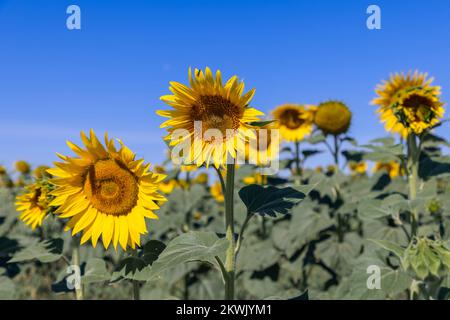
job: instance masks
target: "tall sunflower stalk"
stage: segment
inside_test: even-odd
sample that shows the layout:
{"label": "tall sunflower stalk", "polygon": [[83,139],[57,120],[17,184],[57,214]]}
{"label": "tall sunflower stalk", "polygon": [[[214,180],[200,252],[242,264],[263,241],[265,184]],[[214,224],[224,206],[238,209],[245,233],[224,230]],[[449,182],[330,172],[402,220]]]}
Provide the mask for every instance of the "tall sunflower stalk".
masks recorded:
{"label": "tall sunflower stalk", "polygon": [[[78,241],[73,241],[72,256],[72,262],[71,262],[75,267],[79,268],[81,267],[80,260],[80,252],[79,245]],[[84,300],[84,289],[80,278],[78,283],[75,286],[75,294],[76,300]]]}
{"label": "tall sunflower stalk", "polygon": [[[406,74],[402,73],[392,74],[388,80],[377,86],[376,90],[377,96],[371,103],[379,106],[378,112],[381,120],[385,125],[386,130],[400,135],[401,139],[406,141],[407,152],[406,156],[407,160],[406,167],[408,175],[409,193],[409,200],[414,201],[417,196],[417,191],[419,180],[418,173],[421,145],[416,142],[424,137],[434,126],[438,124],[443,116],[444,112],[443,104],[440,100],[440,87],[431,85],[433,79],[428,77],[427,73],[420,73],[416,70],[414,73],[410,72]],[[417,210],[413,208],[410,215],[411,225],[411,240],[417,236],[418,226],[418,214]]]}
{"label": "tall sunflower stalk", "polygon": [[[411,133],[407,138],[407,169],[408,173],[409,195],[409,200],[414,201],[417,196],[418,178],[418,170],[420,154],[420,149],[417,144],[417,139],[416,135]],[[417,209],[413,208],[411,211],[411,236],[414,237],[417,235],[418,225],[418,214]]]}
{"label": "tall sunflower stalk", "polygon": [[236,245],[234,235],[234,188],[235,168],[235,164],[227,164],[227,169],[225,189],[225,219],[226,239],[228,240],[229,244],[228,248],[226,252],[225,269],[226,272],[225,277],[225,300],[233,300],[235,295],[235,257],[236,259],[235,249]]}
{"label": "tall sunflower stalk", "polygon": [[[245,145],[253,128],[252,123],[261,120],[262,112],[248,106],[254,95],[254,89],[244,93],[244,83],[235,76],[231,77],[224,85],[222,81],[221,71],[217,71],[214,76],[211,69],[207,68],[203,71],[197,69],[193,71],[189,69],[189,86],[176,82],[171,82],[170,90],[174,94],[161,97],[172,109],[156,111],[158,115],[168,118],[160,127],[168,129],[168,134],[165,139],[170,141],[169,145],[173,147],[183,142],[187,139],[195,138],[190,149],[184,156],[184,163],[194,164],[199,167],[203,165],[207,167],[211,164],[216,170],[219,176],[225,200],[225,221],[226,237],[229,243],[224,266],[218,258],[225,284],[225,298],[229,300],[234,299],[235,262],[236,258],[234,232],[234,197],[235,159],[238,151],[241,152],[246,150],[238,150],[238,145]],[[223,135],[207,139],[205,135],[210,129]],[[201,123],[203,135],[196,131],[196,123]],[[226,168],[225,182],[219,168]],[[179,138],[181,133],[184,138]]]}

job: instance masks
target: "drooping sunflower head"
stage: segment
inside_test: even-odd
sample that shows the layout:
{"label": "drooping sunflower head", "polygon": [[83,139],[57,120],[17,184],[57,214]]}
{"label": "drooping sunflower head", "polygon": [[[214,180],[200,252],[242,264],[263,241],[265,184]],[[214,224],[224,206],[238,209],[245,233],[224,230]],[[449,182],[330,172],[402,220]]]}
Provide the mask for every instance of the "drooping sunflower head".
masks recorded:
{"label": "drooping sunflower head", "polygon": [[429,78],[427,74],[416,71],[413,74],[411,71],[406,74],[402,73],[396,73],[391,75],[389,79],[384,81],[378,85],[375,91],[378,96],[372,100],[372,104],[379,106],[377,113],[379,113],[381,122],[383,122],[387,131],[400,134],[404,139],[408,134],[408,123],[404,122],[403,114],[394,108],[403,92],[404,93],[415,88],[422,90],[426,95],[434,97],[434,99],[438,99],[441,93],[441,88],[438,86],[432,86],[433,78]]}
{"label": "drooping sunflower head", "polygon": [[222,188],[220,182],[217,182],[210,186],[210,192],[213,198],[218,202],[224,202],[224,196],[222,190]]}
{"label": "drooping sunflower head", "polygon": [[4,166],[0,165],[0,175],[6,175],[7,174],[7,170]]}
{"label": "drooping sunflower head", "polygon": [[342,102],[338,101],[330,100],[319,105],[316,113],[314,121],[317,127],[325,134],[339,135],[347,132],[351,124],[352,114],[349,108]]}
{"label": "drooping sunflower head", "polygon": [[72,229],[72,236],[82,231],[81,244],[91,239],[94,248],[102,235],[103,244],[106,249],[112,241],[116,250],[119,243],[125,251],[129,245],[133,249],[140,244],[140,236],[147,232],[145,218],[158,219],[154,211],[160,208],[156,202],[163,202],[167,199],[158,193],[158,185],[165,177],[165,175],[149,172],[150,164],[145,164],[143,159],[135,159],[135,154],[119,140],[120,149],[116,148],[114,141],[105,134],[105,147],[100,142],[92,130],[89,138],[81,131],[81,138],[85,148],[80,147],[68,141],[68,145],[79,157],[72,157],[58,155],[64,162],[55,162],[55,168],[49,169],[49,173],[56,177],[50,181],[57,187],[50,194],[55,197],[51,205],[60,207],[55,211],[62,218],[70,218],[65,230]]}
{"label": "drooping sunflower head", "polygon": [[399,122],[409,131],[415,134],[419,134],[439,123],[444,114],[443,104],[437,96],[433,95],[431,91],[418,87],[407,89],[399,92],[397,101],[392,106],[394,114]]}
{"label": "drooping sunflower head", "polygon": [[287,141],[292,142],[297,142],[302,140],[313,131],[314,115],[317,109],[315,106],[309,106],[294,104],[285,104],[275,108],[272,113],[275,121],[276,119],[276,126],[280,131],[281,136]]}
{"label": "drooping sunflower head", "polygon": [[171,106],[173,110],[157,111],[158,115],[169,118],[159,127],[167,129],[169,133],[165,139],[170,141],[170,146],[188,142],[191,147],[188,154],[183,154],[184,163],[193,163],[199,166],[212,164],[217,167],[222,166],[227,163],[227,157],[236,158],[236,151],[245,152],[244,148],[245,142],[252,134],[253,127],[249,123],[260,120],[259,118],[263,113],[253,108],[249,108],[249,104],[254,94],[254,88],[244,94],[244,83],[238,80],[236,76],[232,77],[223,85],[220,71],[216,71],[215,78],[210,69],[206,68],[204,72],[196,69],[193,74],[189,68],[189,86],[176,82],[171,82],[170,91],[174,94],[162,96],[161,100]]}
{"label": "drooping sunflower head", "polygon": [[367,170],[367,163],[363,161],[359,162],[351,162],[349,163],[349,167],[350,171],[354,174],[365,174]]}
{"label": "drooping sunflower head", "polygon": [[384,172],[388,173],[391,179],[395,178],[399,176],[403,176],[404,174],[404,170],[401,165],[397,162],[393,161],[389,162],[376,162],[374,167],[373,170],[375,172],[380,172],[384,171]]}
{"label": "drooping sunflower head", "polygon": [[51,178],[51,175],[46,171],[51,168],[49,167],[44,165],[40,165],[42,166],[38,166],[35,170],[34,168],[33,174],[36,179]]}
{"label": "drooping sunflower head", "polygon": [[25,175],[30,173],[31,169],[31,167],[29,163],[23,160],[18,160],[20,161],[15,162],[15,169],[20,173]]}
{"label": "drooping sunflower head", "polygon": [[31,227],[33,230],[41,226],[44,219],[50,211],[50,204],[51,198],[50,194],[51,189],[49,185],[41,182],[36,182],[25,187],[24,193],[16,197],[16,203],[15,201],[16,210],[21,213],[19,219],[21,220]]}

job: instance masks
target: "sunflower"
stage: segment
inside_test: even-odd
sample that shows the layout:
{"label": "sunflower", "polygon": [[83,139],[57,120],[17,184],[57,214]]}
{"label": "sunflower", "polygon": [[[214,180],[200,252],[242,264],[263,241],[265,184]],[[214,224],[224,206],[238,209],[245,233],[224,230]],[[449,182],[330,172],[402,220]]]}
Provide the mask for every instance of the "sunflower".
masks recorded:
{"label": "sunflower", "polygon": [[262,185],[267,184],[267,175],[262,175],[259,173],[258,173],[253,174],[253,175],[245,177],[243,179],[244,184],[248,185],[253,184],[258,184]]}
{"label": "sunflower", "polygon": [[[177,185],[177,183],[175,179],[163,179],[159,184],[159,190],[165,194],[170,194]],[[158,165],[154,167],[154,173],[166,175],[166,169],[162,166],[158,166]]]}
{"label": "sunflower", "polygon": [[49,178],[51,178],[51,175],[46,171],[51,168],[49,167],[44,165],[40,165],[42,166],[38,166],[35,170],[34,168],[33,174],[36,179]]}
{"label": "sunflower", "polygon": [[314,121],[318,128],[325,134],[339,135],[347,132],[351,124],[352,114],[349,108],[343,103],[339,101],[330,100],[319,105],[316,113]]}
{"label": "sunflower", "polygon": [[391,106],[398,121],[402,124],[405,129],[408,129],[415,134],[419,134],[439,123],[444,114],[443,104],[438,97],[432,94],[431,91],[416,87],[415,88],[405,89],[398,94],[398,100]]}
{"label": "sunflower", "polygon": [[398,116],[393,108],[393,105],[398,102],[399,94],[405,90],[416,88],[420,88],[430,96],[432,96],[436,98],[440,96],[440,86],[432,86],[433,78],[428,78],[428,74],[415,71],[413,74],[411,71],[406,74],[400,73],[391,74],[389,80],[385,80],[380,84],[377,87],[375,91],[378,96],[372,100],[372,104],[379,106],[377,113],[379,113],[381,121],[385,124],[386,131],[398,133],[405,139],[408,133],[408,128],[400,121]]}
{"label": "sunflower", "polygon": [[275,139],[273,139],[272,131],[277,129],[274,123],[270,123],[261,127],[256,130],[256,138],[253,142],[246,144],[246,159],[249,163],[256,164],[260,166],[264,166],[269,165],[271,161],[277,157],[279,153],[279,149],[281,141],[277,134]]}
{"label": "sunflower", "polygon": [[209,177],[207,173],[202,172],[195,177],[194,182],[195,183],[205,185],[209,182],[208,181]]}
{"label": "sunflower", "polygon": [[215,182],[210,188],[210,192],[214,199],[219,202],[224,202],[224,196],[222,191],[222,187],[220,182]]}
{"label": "sunflower", "polygon": [[199,168],[195,165],[182,165],[180,168],[181,172],[192,172],[197,170]]}
{"label": "sunflower", "polygon": [[[207,166],[211,163],[217,167],[222,166],[227,163],[227,157],[236,158],[236,151],[245,152],[244,146],[249,137],[253,137],[253,127],[250,123],[260,120],[259,116],[264,115],[261,111],[248,107],[255,90],[253,89],[244,94],[244,83],[239,81],[236,76],[231,77],[223,86],[220,71],[217,71],[214,78],[210,69],[206,68],[204,72],[196,69],[193,75],[189,68],[189,77],[190,87],[177,82],[171,82],[170,89],[173,95],[162,96],[161,100],[171,106],[174,110],[157,111],[158,115],[169,118],[159,127],[168,129],[169,134],[164,138],[170,141],[170,146],[187,143],[191,147],[188,155],[183,155],[185,163],[196,164],[199,168],[203,163]],[[214,129],[222,134],[222,137],[216,136],[209,138],[203,136],[209,129]],[[201,124],[201,130],[195,130],[195,123]],[[177,137],[180,131],[176,129],[184,129],[181,138]]]}
{"label": "sunflower", "polygon": [[37,182],[36,183],[25,186],[25,193],[16,197],[16,201],[15,203],[17,211],[21,212],[19,219],[21,220],[31,227],[33,230],[42,225],[43,219],[46,217],[50,210],[50,206],[49,203],[51,198],[49,194],[50,188],[48,185]]}
{"label": "sunflower", "polygon": [[30,165],[25,161],[22,160],[18,160],[20,161],[15,162],[15,167],[18,172],[25,175],[30,173],[31,169]]}
{"label": "sunflower", "polygon": [[149,172],[150,164],[144,164],[144,160],[136,160],[134,153],[119,140],[121,149],[117,150],[113,140],[105,136],[105,148],[100,142],[91,129],[90,138],[81,131],[81,139],[85,146],[84,149],[68,141],[68,146],[80,157],[71,157],[58,155],[64,162],[55,162],[55,167],[47,171],[57,178],[50,180],[57,188],[50,193],[56,198],[51,202],[51,206],[60,206],[55,212],[62,218],[71,218],[66,226],[66,230],[72,229],[72,236],[82,231],[81,245],[91,239],[94,248],[102,235],[103,244],[106,250],[111,242],[116,250],[118,242],[125,251],[129,245],[133,249],[140,244],[140,235],[147,233],[145,218],[154,219],[159,218],[153,211],[160,208],[156,201],[162,202],[167,199],[158,193],[158,185],[166,175]]}
{"label": "sunflower", "polygon": [[276,121],[276,126],[280,131],[281,136],[286,140],[290,142],[299,142],[312,132],[314,121],[314,115],[317,108],[314,106],[308,106],[293,104],[286,104],[277,107],[272,111],[273,116]]}
{"label": "sunflower", "polygon": [[354,174],[365,174],[367,170],[367,163],[363,161],[359,162],[351,162],[349,163],[349,167],[350,171]]}
{"label": "sunflower", "polygon": [[373,171],[376,172],[384,171],[389,174],[390,178],[395,178],[399,176],[403,176],[404,175],[404,171],[400,164],[398,162],[392,161],[390,162],[376,162]]}
{"label": "sunflower", "polygon": [[23,178],[21,177],[20,177],[17,179],[16,180],[14,184],[15,186],[21,188],[26,186],[27,184]]}
{"label": "sunflower", "polygon": [[6,175],[7,173],[7,171],[5,167],[0,165],[0,175]]}

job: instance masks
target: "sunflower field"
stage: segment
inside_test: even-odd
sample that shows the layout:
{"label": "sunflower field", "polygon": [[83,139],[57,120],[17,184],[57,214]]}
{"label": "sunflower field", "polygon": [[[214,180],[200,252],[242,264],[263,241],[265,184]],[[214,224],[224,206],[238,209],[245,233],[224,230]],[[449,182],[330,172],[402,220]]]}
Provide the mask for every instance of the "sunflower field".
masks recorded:
{"label": "sunflower field", "polygon": [[[347,133],[352,124],[352,107],[340,100],[330,100],[315,104],[282,104],[266,114],[251,106],[255,89],[247,90],[237,75],[223,81],[221,71],[189,69],[187,83],[170,82],[170,94],[161,97],[167,108],[156,112],[161,121],[161,132],[167,144],[167,161],[151,165],[127,147],[127,142],[100,132],[81,132],[81,145],[67,140],[67,150],[52,150],[59,159],[50,166],[34,166],[25,160],[16,161],[13,170],[0,166],[0,299],[162,299],[213,300],[300,299],[304,300],[359,299],[433,300],[450,298],[450,172],[449,141],[433,132],[436,127],[448,125],[444,117],[445,104],[441,99],[441,90],[426,73],[415,71],[394,73],[376,86],[372,103],[381,122],[385,125],[387,135],[362,145]],[[309,167],[309,160],[322,152],[327,152],[328,165]],[[269,173],[266,169],[275,163],[278,169]]]}

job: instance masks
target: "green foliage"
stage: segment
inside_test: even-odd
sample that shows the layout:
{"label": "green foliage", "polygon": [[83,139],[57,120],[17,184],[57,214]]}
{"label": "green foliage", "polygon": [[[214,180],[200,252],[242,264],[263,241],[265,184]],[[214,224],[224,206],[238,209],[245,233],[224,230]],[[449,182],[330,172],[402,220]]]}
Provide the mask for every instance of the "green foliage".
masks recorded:
{"label": "green foliage", "polygon": [[[444,153],[449,144],[442,138],[430,135],[423,137],[416,197],[410,200],[407,176],[391,177],[385,171],[353,175],[343,166],[318,172],[302,166],[301,176],[295,177],[286,169],[280,175],[268,177],[264,185],[244,185],[244,178],[256,174],[256,169],[248,165],[239,167],[236,173],[236,194],[234,198],[235,238],[239,245],[236,267],[236,298],[244,299],[448,299],[450,295],[450,178],[450,158]],[[224,205],[212,197],[207,186],[192,183],[187,188],[176,187],[158,212],[159,220],[147,220],[148,234],[141,236],[142,246],[132,253],[83,245],[80,249],[81,278],[87,299],[129,299],[136,282],[142,299],[223,299],[223,278],[220,274],[228,245],[224,235]],[[14,196],[19,190],[0,189],[0,299],[72,299],[76,293],[67,287],[67,268],[72,262],[72,251],[79,240],[63,230],[63,222],[51,215],[45,219],[42,229],[32,231],[18,220],[13,204]],[[342,160],[367,163],[395,161],[406,167],[405,146],[392,138],[377,139],[361,147],[353,138],[339,138],[339,143],[345,142],[349,149],[342,152]],[[316,132],[300,149],[304,161],[324,150],[326,137]],[[380,289],[374,289],[367,285],[375,271],[380,274]],[[417,235],[412,234],[411,212],[417,212]],[[183,171],[171,170],[170,179],[183,178]],[[292,148],[285,147],[282,154],[292,158]],[[284,163],[288,169],[296,162],[287,157]]]}

